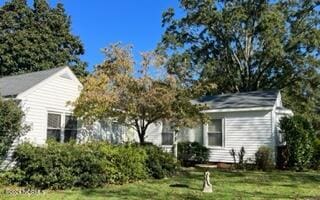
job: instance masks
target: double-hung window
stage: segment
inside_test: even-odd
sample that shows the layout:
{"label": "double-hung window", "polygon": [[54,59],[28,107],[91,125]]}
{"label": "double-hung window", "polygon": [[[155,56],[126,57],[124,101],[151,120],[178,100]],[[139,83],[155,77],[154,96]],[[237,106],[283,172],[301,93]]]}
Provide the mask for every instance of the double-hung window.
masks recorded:
{"label": "double-hung window", "polygon": [[47,140],[50,139],[48,140],[52,139],[58,142],[60,142],[61,138],[61,116],[60,114],[56,114],[48,113],[47,126]]}
{"label": "double-hung window", "polygon": [[58,142],[68,142],[73,139],[76,139],[77,131],[77,119],[73,116],[69,114],[66,114],[48,113],[47,120],[47,140],[48,140],[52,139]]}
{"label": "double-hung window", "polygon": [[208,145],[211,146],[223,146],[223,132],[222,119],[211,119],[209,123],[208,124]]}
{"label": "double-hung window", "polygon": [[69,142],[70,140],[74,140],[76,139],[77,131],[77,121],[76,117],[75,117],[71,115],[66,115],[65,117],[65,121],[64,138],[64,142]]}
{"label": "double-hung window", "polygon": [[163,122],[162,131],[162,145],[173,145],[174,132],[170,126],[170,123],[166,122]]}

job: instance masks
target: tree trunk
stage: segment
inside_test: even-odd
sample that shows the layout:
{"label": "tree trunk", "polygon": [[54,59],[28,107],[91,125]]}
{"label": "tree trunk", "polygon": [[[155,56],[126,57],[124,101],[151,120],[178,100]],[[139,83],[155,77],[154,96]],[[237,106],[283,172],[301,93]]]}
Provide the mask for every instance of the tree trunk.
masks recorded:
{"label": "tree trunk", "polygon": [[139,134],[138,132],[139,140],[140,144],[145,144],[145,136],[146,132],[143,128]]}
{"label": "tree trunk", "polygon": [[147,126],[145,127],[141,127],[138,121],[139,120],[135,120],[135,125],[134,125],[138,134],[140,144],[144,144],[145,142],[145,136],[147,128]]}

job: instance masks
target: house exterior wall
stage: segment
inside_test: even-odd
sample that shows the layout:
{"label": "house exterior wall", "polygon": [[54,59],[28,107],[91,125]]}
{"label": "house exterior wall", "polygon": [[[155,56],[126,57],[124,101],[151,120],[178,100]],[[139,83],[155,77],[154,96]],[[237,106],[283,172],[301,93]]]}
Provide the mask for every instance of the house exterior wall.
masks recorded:
{"label": "house exterior wall", "polygon": [[47,120],[48,112],[62,114],[62,124],[64,121],[64,114],[72,114],[72,106],[68,105],[68,102],[74,101],[79,95],[82,87],[80,82],[79,82],[68,67],[63,69],[36,86],[19,95],[18,95],[17,99],[21,99],[21,105],[22,109],[25,113],[25,124],[30,125],[30,131],[25,134],[21,139],[23,141],[27,141],[39,145],[45,144],[47,135],[46,133],[47,127]]}
{"label": "house exterior wall", "polygon": [[[252,111],[248,112],[243,112],[221,113],[216,113],[211,116],[215,118],[220,118],[224,119],[224,132],[223,134],[224,142],[222,147],[207,147],[210,149],[209,160],[213,162],[233,162],[233,158],[230,154],[230,150],[233,148],[237,153],[243,146],[246,152],[244,159],[249,159],[254,160],[255,154],[259,147],[264,145],[274,149],[275,145],[274,142],[272,126],[272,111]],[[205,130],[203,134],[206,134]]]}
{"label": "house exterior wall", "polygon": [[[233,147],[238,152],[242,146],[244,147],[246,152],[245,159],[251,158],[250,159],[254,160],[254,156],[259,147],[263,145],[269,146],[270,148],[275,149],[275,143],[272,125],[272,116],[273,110],[267,111],[258,111],[236,112],[215,113],[209,114],[210,117],[223,119],[224,123],[223,130],[223,147],[217,147],[207,146],[205,141],[205,136],[207,133],[206,125],[200,125],[195,128],[186,129],[178,134],[178,141],[185,141],[198,142],[208,147],[210,151],[209,156],[209,162],[233,162],[233,159],[229,152]],[[161,146],[161,138],[162,126],[160,122],[150,128],[147,133],[146,140],[147,141],[163,147],[166,151],[170,151],[171,146]]]}
{"label": "house exterior wall", "polygon": [[[223,119],[223,143],[222,147],[207,146],[207,125],[200,124],[194,128],[182,129],[178,135],[178,141],[183,141],[198,142],[206,146],[210,149],[209,162],[233,162],[233,157],[229,154],[232,147],[237,153],[243,146],[246,152],[245,159],[250,159],[254,160],[254,156],[259,147],[263,145],[268,146],[274,150],[277,142],[276,135],[276,130],[277,124],[282,116],[276,115],[275,108],[282,105],[280,94],[275,104],[274,109],[257,111],[246,111],[224,112],[207,113],[212,118],[216,118]],[[22,139],[38,145],[45,144],[46,140],[47,118],[48,112],[57,113],[64,115],[72,113],[72,107],[66,103],[76,100],[80,93],[82,86],[72,73],[70,69],[66,68],[51,77],[39,86],[18,96],[21,100],[21,104],[26,116],[26,124],[30,126],[31,130]],[[79,129],[78,138],[79,142],[85,142],[91,139],[98,140],[105,140],[114,143],[118,143],[130,141],[137,142],[139,141],[137,133],[132,129],[127,129],[120,125],[116,125],[109,122],[98,122],[90,126],[84,126]],[[162,147],[165,151],[171,151],[172,145],[162,146],[162,124],[159,122],[150,125],[147,132],[146,141]],[[72,78],[71,80],[62,76],[67,73]]]}

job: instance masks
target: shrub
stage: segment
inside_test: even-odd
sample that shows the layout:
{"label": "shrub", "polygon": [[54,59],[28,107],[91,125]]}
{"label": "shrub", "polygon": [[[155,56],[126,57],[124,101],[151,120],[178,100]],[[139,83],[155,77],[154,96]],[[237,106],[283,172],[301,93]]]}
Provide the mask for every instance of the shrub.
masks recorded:
{"label": "shrub", "polygon": [[287,146],[278,146],[277,148],[276,165],[278,169],[286,169],[288,166],[288,150]]}
{"label": "shrub", "polygon": [[240,169],[245,169],[245,164],[246,164],[244,160],[244,157],[246,152],[244,148],[245,147],[241,147],[240,151],[238,153],[239,162],[238,165]]}
{"label": "shrub", "polygon": [[178,159],[184,167],[185,166],[192,166],[197,163],[204,163],[208,161],[209,152],[208,148],[204,147],[204,146],[197,142],[182,142],[178,143]]}
{"label": "shrub", "polygon": [[317,138],[314,142],[313,149],[314,147],[313,157],[312,155],[312,160],[311,164],[313,169],[319,170],[320,168],[320,138]]}
{"label": "shrub", "polygon": [[24,114],[19,107],[15,102],[11,100],[7,100],[5,101],[1,99],[1,94],[0,96],[0,162],[6,154],[6,153],[15,139],[22,134],[25,129],[28,128],[22,125],[22,121]]}
{"label": "shrub", "polygon": [[131,146],[120,145],[114,146],[104,143],[94,143],[81,145],[73,143],[67,143],[63,144],[57,143],[49,143],[48,147],[35,147],[29,144],[24,144],[18,147],[15,155],[17,163],[14,173],[18,175],[8,177],[11,183],[18,183],[21,185],[28,185],[40,188],[62,189],[74,187],[97,187],[107,183],[116,183],[120,184],[137,180],[147,178],[146,162],[147,156],[143,149]]}
{"label": "shrub", "polygon": [[104,183],[106,178],[103,169],[103,161],[96,156],[94,151],[85,145],[50,143],[47,148],[39,147],[35,147],[29,144],[24,144],[18,147],[15,156],[17,160],[17,170],[23,172],[24,176],[22,180],[13,180],[18,182],[22,185],[30,185],[41,188],[63,189],[75,186],[92,187],[100,186]]}
{"label": "shrub", "polygon": [[115,146],[107,145],[103,145],[100,147],[100,151],[104,154],[102,156],[106,163],[104,165],[105,167],[105,171],[108,176],[108,183],[116,183],[120,184],[130,182],[141,179],[145,179],[148,175],[147,170],[145,163],[147,159],[147,153],[142,149],[132,145],[119,145]]}
{"label": "shrub", "polygon": [[236,165],[237,163],[236,159],[236,155],[237,155],[234,149],[232,148],[229,152],[233,159],[234,164],[233,162],[233,164]]}
{"label": "shrub", "polygon": [[151,177],[158,179],[171,176],[176,174],[176,173],[179,169],[179,165],[173,155],[163,151],[162,149],[156,146],[152,145],[147,145],[143,146],[147,154],[146,166]]}
{"label": "shrub", "polygon": [[290,168],[294,168],[298,171],[302,171],[306,167],[309,165],[312,156],[313,150],[314,131],[311,124],[308,120],[301,116],[297,115],[292,117],[286,117],[282,118],[280,122],[280,126],[281,130],[284,135],[284,138],[287,146],[288,152],[288,165]]}
{"label": "shrub", "polygon": [[[237,169],[240,169],[245,170],[247,165],[247,161],[244,160],[245,155],[246,151],[245,151],[244,147],[241,147],[239,152],[237,154],[236,151],[232,148],[229,152],[230,154],[233,158],[234,163],[234,167]],[[236,157],[238,157],[238,163],[236,158]]]}
{"label": "shrub", "polygon": [[273,165],[272,154],[272,149],[266,146],[261,146],[255,154],[255,160],[257,169],[259,169],[265,171],[272,169]]}

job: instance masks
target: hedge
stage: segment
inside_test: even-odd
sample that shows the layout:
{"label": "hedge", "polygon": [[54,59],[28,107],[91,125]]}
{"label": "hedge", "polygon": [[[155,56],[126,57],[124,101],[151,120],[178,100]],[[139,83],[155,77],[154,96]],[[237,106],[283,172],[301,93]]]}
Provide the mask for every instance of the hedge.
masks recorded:
{"label": "hedge", "polygon": [[[145,179],[149,177],[160,178],[167,176],[173,175],[178,168],[177,164],[171,155],[161,151],[154,150],[158,148],[153,146],[147,150],[143,147],[135,145],[111,145],[103,142],[84,144],[67,143],[63,144],[54,142],[45,147],[35,147],[29,144],[24,144],[19,146],[15,154],[15,158],[17,162],[15,169],[8,173],[7,180],[11,183],[17,183],[24,186],[31,186],[44,189],[46,188],[55,189],[63,189],[75,187],[84,187],[88,188],[97,187],[107,184],[121,184],[135,181]],[[155,151],[158,153],[149,153]]]}

